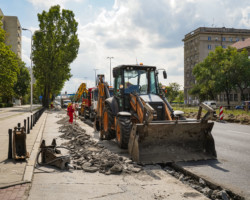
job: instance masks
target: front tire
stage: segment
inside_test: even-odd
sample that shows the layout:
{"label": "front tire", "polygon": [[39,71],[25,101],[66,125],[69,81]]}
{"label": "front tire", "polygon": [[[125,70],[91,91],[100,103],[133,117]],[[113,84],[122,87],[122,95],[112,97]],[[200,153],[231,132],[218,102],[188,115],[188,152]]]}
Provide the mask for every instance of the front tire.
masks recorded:
{"label": "front tire", "polygon": [[123,149],[127,149],[128,147],[129,140],[130,136],[130,134],[132,127],[132,123],[130,117],[119,116],[117,120],[116,127],[116,140],[118,144],[119,147]]}

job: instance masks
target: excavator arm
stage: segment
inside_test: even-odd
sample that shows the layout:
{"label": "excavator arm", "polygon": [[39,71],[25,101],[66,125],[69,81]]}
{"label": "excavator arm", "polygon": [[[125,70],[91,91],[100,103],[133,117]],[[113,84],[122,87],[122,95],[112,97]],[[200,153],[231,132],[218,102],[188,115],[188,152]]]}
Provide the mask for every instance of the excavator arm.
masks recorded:
{"label": "excavator arm", "polygon": [[[130,104],[134,112],[135,112],[140,123],[147,124],[153,121],[157,116],[156,112],[149,104],[144,101],[143,100],[139,95],[135,93],[131,93],[130,96]],[[172,119],[167,102],[163,100],[164,104],[164,110],[166,118],[166,120],[172,120]]]}
{"label": "excavator arm", "polygon": [[140,123],[148,124],[149,123],[153,120],[155,114],[155,110],[147,103],[142,100],[139,96],[139,95],[135,93],[131,93],[130,96],[130,104],[133,110],[136,114],[137,118],[138,119]]}
{"label": "excavator arm", "polygon": [[81,83],[81,84],[78,89],[74,97],[74,101],[77,102],[79,101],[81,97],[84,92],[88,93],[88,91],[86,87],[86,83]]}

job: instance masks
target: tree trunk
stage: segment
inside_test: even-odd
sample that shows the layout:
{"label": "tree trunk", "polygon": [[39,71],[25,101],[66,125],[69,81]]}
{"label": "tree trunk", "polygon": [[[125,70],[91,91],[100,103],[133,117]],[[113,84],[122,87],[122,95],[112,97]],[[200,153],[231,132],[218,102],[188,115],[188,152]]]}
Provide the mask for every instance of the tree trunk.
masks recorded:
{"label": "tree trunk", "polygon": [[226,90],[225,90],[227,98],[228,109],[229,108],[230,110],[230,105],[229,92]]}

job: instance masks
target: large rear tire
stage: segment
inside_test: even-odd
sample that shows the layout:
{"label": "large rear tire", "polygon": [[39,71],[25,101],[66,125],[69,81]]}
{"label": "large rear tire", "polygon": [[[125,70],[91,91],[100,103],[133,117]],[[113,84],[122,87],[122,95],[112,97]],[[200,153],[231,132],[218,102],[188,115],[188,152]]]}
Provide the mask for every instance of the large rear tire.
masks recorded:
{"label": "large rear tire", "polygon": [[117,120],[116,127],[116,140],[120,148],[127,149],[128,147],[129,140],[130,136],[130,134],[132,127],[132,123],[130,117],[119,116]]}
{"label": "large rear tire", "polygon": [[110,107],[111,106],[106,105],[103,112],[103,132],[105,139],[111,140],[109,139],[114,139],[116,135],[115,134],[115,130],[111,128],[114,124],[114,116]]}
{"label": "large rear tire", "polygon": [[87,114],[87,108],[85,108],[84,111],[84,117],[85,119],[89,119],[89,116]]}

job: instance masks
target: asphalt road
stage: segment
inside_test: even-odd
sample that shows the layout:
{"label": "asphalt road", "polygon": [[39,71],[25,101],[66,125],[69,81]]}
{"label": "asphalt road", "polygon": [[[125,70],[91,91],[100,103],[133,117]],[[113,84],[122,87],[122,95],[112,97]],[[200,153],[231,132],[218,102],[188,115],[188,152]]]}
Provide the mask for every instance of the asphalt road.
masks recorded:
{"label": "asphalt road", "polygon": [[[3,120],[8,120],[6,119],[12,118],[16,116],[25,114],[26,113],[30,113],[30,105],[22,105],[24,106],[19,106],[3,108],[0,108],[0,118],[1,122]],[[32,109],[33,112],[38,109],[38,108],[42,106],[38,104],[33,104]]]}
{"label": "asphalt road", "polygon": [[212,131],[212,134],[215,140],[216,149],[217,153],[217,160],[202,161],[196,162],[181,162],[177,164],[181,166],[187,170],[223,187],[231,190],[237,194],[241,195],[247,199],[250,199],[250,125],[241,125],[229,123],[218,123],[216,122]]}

